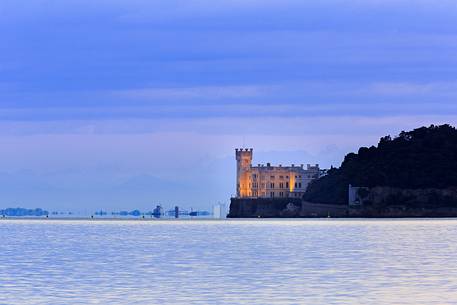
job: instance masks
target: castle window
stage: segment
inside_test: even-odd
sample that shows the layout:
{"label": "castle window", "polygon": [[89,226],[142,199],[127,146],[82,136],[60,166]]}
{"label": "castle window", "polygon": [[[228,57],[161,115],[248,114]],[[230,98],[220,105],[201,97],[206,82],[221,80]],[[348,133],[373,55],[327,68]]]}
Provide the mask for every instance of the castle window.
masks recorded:
{"label": "castle window", "polygon": [[289,188],[289,184],[290,183],[286,182],[286,188]]}
{"label": "castle window", "polygon": [[275,179],[275,176],[270,176],[271,179]]}
{"label": "castle window", "polygon": [[299,184],[299,188],[301,188],[302,187],[302,183],[300,182]]}
{"label": "castle window", "polygon": [[297,183],[295,183],[295,188],[297,188]]}
{"label": "castle window", "polygon": [[270,197],[274,197],[274,192],[270,192]]}
{"label": "castle window", "polygon": [[274,188],[274,183],[270,183],[270,188]]}
{"label": "castle window", "polygon": [[285,177],[283,176],[278,177],[281,179],[282,179]]}
{"label": "castle window", "polygon": [[282,188],[280,189],[284,188],[284,183],[280,182],[282,183],[279,183],[279,188]]}
{"label": "castle window", "polygon": [[283,191],[282,193],[281,191],[279,194],[280,197],[283,197],[284,195]]}

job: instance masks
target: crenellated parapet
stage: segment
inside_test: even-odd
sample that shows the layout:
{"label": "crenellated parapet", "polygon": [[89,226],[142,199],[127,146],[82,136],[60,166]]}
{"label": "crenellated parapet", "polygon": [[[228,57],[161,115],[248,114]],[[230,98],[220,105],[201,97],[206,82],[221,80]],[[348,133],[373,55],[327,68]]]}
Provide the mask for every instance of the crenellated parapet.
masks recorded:
{"label": "crenellated parapet", "polygon": [[301,198],[306,190],[307,186],[312,180],[321,177],[321,171],[318,164],[311,166],[309,163],[305,169],[303,163],[298,166],[291,164],[291,166],[284,166],[281,164],[278,166],[273,166],[269,163],[252,166],[253,152],[253,148],[235,148],[237,165],[237,198]]}

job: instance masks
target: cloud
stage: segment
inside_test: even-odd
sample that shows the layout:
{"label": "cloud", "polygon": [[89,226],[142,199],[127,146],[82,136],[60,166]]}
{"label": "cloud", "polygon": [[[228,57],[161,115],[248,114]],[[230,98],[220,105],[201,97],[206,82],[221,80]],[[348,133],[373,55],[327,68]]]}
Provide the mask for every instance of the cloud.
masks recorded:
{"label": "cloud", "polygon": [[[191,122],[237,118],[243,119],[282,118],[307,120],[314,117],[333,118],[341,116],[348,117],[384,117],[433,115],[438,116],[457,115],[457,107],[455,103],[457,83],[452,81],[418,82],[362,82],[314,81],[312,82],[298,82],[231,86],[147,87],[138,89],[97,91],[93,94],[86,92],[72,93],[72,99],[65,99],[65,92],[57,92],[46,96],[48,100],[56,100],[42,104],[22,105],[13,103],[0,106],[0,120],[5,121],[3,133],[13,131],[16,125],[24,129],[27,124],[20,124],[28,121],[50,126],[47,122],[61,121],[62,132],[75,130],[75,126],[86,126],[77,129],[98,132],[106,132],[106,127],[115,121],[125,121],[132,125],[132,130],[142,130],[143,121],[150,120],[152,125],[163,120],[182,120]],[[35,98],[46,98],[36,94]],[[33,127],[31,132],[39,129]],[[93,128],[87,126],[99,126]]]}
{"label": "cloud", "polygon": [[269,92],[267,87],[244,85],[246,86],[208,86],[196,87],[174,88],[151,88],[114,91],[112,94],[116,97],[124,98],[128,99],[157,100],[180,99],[185,101],[187,99],[195,99],[195,98],[208,100],[214,100],[238,98],[248,98],[262,96],[264,96]]}
{"label": "cloud", "polygon": [[440,97],[445,96],[457,97],[457,82],[453,81],[454,82],[436,82],[422,83],[400,82],[385,82],[375,83],[369,86],[367,91],[375,94],[393,96],[402,97],[400,96],[411,95],[419,97],[425,95],[432,96],[436,98]]}
{"label": "cloud", "polygon": [[[149,201],[148,185],[171,183],[193,191],[175,195],[205,204],[228,197],[233,187],[233,148],[242,145],[244,139],[266,163],[270,159],[283,162],[301,156],[326,165],[339,163],[345,152],[376,143],[381,136],[424,125],[446,123],[457,124],[456,88],[457,14],[455,1],[408,0],[366,1],[325,0],[317,2],[293,0],[277,1],[222,1],[70,0],[63,2],[46,0],[0,2],[0,32],[3,42],[0,47],[0,168],[15,177],[12,182],[35,187],[28,200],[48,198],[57,205],[63,198],[59,188],[65,188],[74,200],[72,204],[90,207],[103,200],[129,205],[130,200]],[[126,181],[142,184],[145,192],[137,196],[133,189],[109,198],[103,193],[108,189],[114,189]],[[211,185],[194,184],[193,179],[203,176],[208,177]],[[41,188],[50,185],[58,189],[49,189],[49,197]],[[8,193],[11,198],[24,195],[17,191]]]}

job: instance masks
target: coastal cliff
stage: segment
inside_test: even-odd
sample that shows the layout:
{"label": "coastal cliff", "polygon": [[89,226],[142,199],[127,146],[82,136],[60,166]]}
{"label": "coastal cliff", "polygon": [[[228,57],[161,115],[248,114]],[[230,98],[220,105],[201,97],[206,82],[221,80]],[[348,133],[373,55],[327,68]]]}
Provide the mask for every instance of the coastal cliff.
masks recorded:
{"label": "coastal cliff", "polygon": [[[376,200],[377,195],[385,204],[398,204],[399,198],[383,196],[382,193],[387,191],[387,188],[409,190],[417,193],[416,199],[420,199],[421,190],[429,189],[442,190],[457,187],[457,131],[454,127],[447,125],[433,126],[427,127],[421,127],[408,132],[401,132],[397,137],[386,136],[381,138],[377,146],[361,147],[357,153],[350,153],[345,156],[340,168],[331,168],[326,176],[311,182],[304,196],[304,201],[344,205],[348,204],[348,196],[347,189],[349,185],[373,189],[372,200]],[[457,206],[457,195],[453,192],[446,192],[450,196],[432,198],[419,207],[435,208]],[[415,199],[401,202],[409,207],[417,207]],[[376,187],[385,189],[381,191],[376,191]]]}
{"label": "coastal cliff", "polygon": [[410,189],[406,189],[389,187],[379,187],[365,188],[356,195],[357,199],[358,205],[349,207],[349,215],[356,217],[457,217],[457,187],[452,187],[440,189],[436,188]]}

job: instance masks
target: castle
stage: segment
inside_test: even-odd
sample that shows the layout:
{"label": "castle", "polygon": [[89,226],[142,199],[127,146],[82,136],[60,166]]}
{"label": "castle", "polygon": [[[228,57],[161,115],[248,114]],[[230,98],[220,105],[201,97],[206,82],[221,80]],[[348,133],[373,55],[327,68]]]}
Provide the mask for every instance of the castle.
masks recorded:
{"label": "castle", "polygon": [[302,197],[308,185],[313,179],[317,179],[326,172],[320,169],[318,164],[312,166],[308,164],[305,169],[303,165],[297,166],[293,164],[290,166],[271,166],[269,162],[265,165],[259,163],[258,166],[252,166],[253,148],[249,149],[235,149],[236,153],[237,169],[237,198],[282,198],[293,197],[298,198]]}

